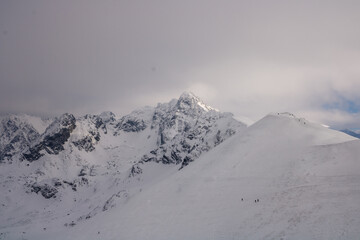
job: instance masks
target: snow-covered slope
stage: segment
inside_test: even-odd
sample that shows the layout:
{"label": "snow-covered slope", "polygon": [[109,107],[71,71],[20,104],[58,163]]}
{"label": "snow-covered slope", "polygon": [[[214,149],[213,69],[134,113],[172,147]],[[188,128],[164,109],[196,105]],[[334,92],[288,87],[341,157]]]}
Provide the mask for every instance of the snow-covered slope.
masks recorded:
{"label": "snow-covered slope", "polygon": [[[118,119],[113,113],[107,112],[97,115],[87,115],[76,118],[71,114],[64,114],[48,123],[41,130],[41,124],[25,120],[22,116],[12,117],[20,120],[13,122],[3,121],[1,140],[1,146],[11,146],[12,152],[2,159],[0,166],[0,234],[0,238],[11,239],[22,238],[24,234],[42,229],[52,222],[65,230],[106,213],[111,209],[126,202],[145,188],[185,167],[203,154],[237,133],[246,130],[246,125],[236,120],[228,113],[222,113],[206,105],[197,97],[190,93],[183,93],[179,99],[153,107],[142,108]],[[25,140],[16,146],[13,139],[17,136],[19,131]],[[5,153],[1,147],[0,153]]]}
{"label": "snow-covered slope", "polygon": [[[26,228],[18,228],[7,236],[22,236],[20,231],[25,231],[28,238],[33,239],[192,239],[359,239],[360,233],[360,141],[343,133],[326,128],[289,114],[270,114],[245,130],[204,154],[188,167],[178,171],[168,171],[168,175],[160,174],[156,180],[132,193],[130,198],[108,211],[70,227],[60,226],[65,219],[55,219],[50,223],[42,223],[46,230],[39,229],[33,224]],[[145,167],[156,175],[153,167],[150,163]]]}

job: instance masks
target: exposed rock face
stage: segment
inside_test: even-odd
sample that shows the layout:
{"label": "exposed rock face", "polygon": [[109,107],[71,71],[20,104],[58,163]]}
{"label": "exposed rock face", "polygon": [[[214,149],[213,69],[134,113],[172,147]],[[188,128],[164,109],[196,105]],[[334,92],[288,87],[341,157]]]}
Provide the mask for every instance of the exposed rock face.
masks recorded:
{"label": "exposed rock face", "polygon": [[37,160],[44,155],[44,151],[50,154],[57,154],[64,149],[64,143],[69,139],[71,132],[75,129],[76,125],[75,126],[76,121],[75,117],[71,114],[65,113],[61,117],[57,119],[47,128],[45,132],[40,138],[39,142],[34,145],[27,150],[24,154],[23,152],[23,157],[27,160],[31,162]]}
{"label": "exposed rock face", "polygon": [[190,93],[183,93],[178,100],[174,100],[167,104],[160,104],[155,108],[151,124],[151,128],[158,129],[158,147],[151,151],[150,153],[143,156],[143,162],[153,161],[157,162],[161,162],[165,164],[180,164],[184,167],[200,156],[200,154],[209,150],[231,136],[237,131],[243,129],[247,126],[235,120],[230,113],[222,113],[206,105],[197,97]]}
{"label": "exposed rock face", "polygon": [[[81,132],[77,133],[75,139],[71,142],[80,150],[85,150],[86,152],[90,152],[94,150],[95,150],[95,146],[100,140],[101,136],[99,130],[100,129],[102,130],[104,134],[107,134],[107,126],[103,119],[98,115],[89,115],[89,114],[82,117],[80,117],[77,121],[81,128]],[[107,123],[109,122],[108,120]]]}
{"label": "exposed rock face", "polygon": [[[87,115],[77,118],[70,114],[64,114],[52,122],[41,135],[29,124],[22,125],[15,121],[2,122],[3,127],[0,149],[0,161],[4,159],[11,159],[16,154],[20,154],[21,158],[31,162],[37,160],[46,154],[56,155],[65,149],[65,143],[69,142],[67,147],[71,153],[71,145],[76,147],[79,151],[91,152],[95,150],[97,145],[101,140],[102,134],[106,134],[110,131],[111,136],[121,136],[123,143],[127,145],[126,140],[127,136],[134,138],[145,131],[149,138],[154,139],[150,145],[152,149],[136,160],[141,163],[150,161],[167,164],[181,164],[182,168],[196,159],[203,153],[216,146],[236,132],[244,129],[245,125],[235,120],[230,113],[222,113],[213,108],[206,105],[197,97],[191,93],[184,92],[178,100],[173,100],[168,103],[159,104],[155,107],[147,107],[133,112],[117,120],[112,112],[105,112],[98,115]],[[137,165],[137,170],[133,173],[140,172],[140,165]]]}
{"label": "exposed rock face", "polygon": [[103,112],[97,116],[102,120],[103,126],[102,128],[105,134],[107,134],[107,128],[114,125],[116,121],[116,117],[115,114],[109,111],[105,111],[107,112]]}
{"label": "exposed rock face", "polygon": [[40,192],[43,197],[47,199],[52,198],[52,197],[56,198],[56,193],[59,191],[56,188],[49,185],[48,184],[40,185],[36,183],[32,185],[31,190],[33,192],[38,193]]}
{"label": "exposed rock face", "polygon": [[93,143],[93,138],[90,136],[86,136],[82,139],[77,141],[73,141],[73,144],[80,150],[85,150],[86,152],[90,152],[94,150],[95,148],[94,144]]}
{"label": "exposed rock face", "polygon": [[133,177],[142,173],[142,170],[139,166],[139,164],[134,164],[136,165],[133,165],[130,171],[129,177]]}
{"label": "exposed rock face", "polygon": [[19,152],[24,150],[30,146],[30,144],[40,137],[40,135],[37,130],[28,123],[19,117],[15,116],[10,116],[3,119],[0,124],[0,162],[6,160],[11,161],[13,156]]}
{"label": "exposed rock face", "polygon": [[136,116],[129,115],[124,117],[123,117],[116,126],[117,130],[118,128],[117,134],[119,130],[121,130],[125,132],[138,132],[144,130],[147,126],[144,121],[145,120],[139,119],[137,119]]}

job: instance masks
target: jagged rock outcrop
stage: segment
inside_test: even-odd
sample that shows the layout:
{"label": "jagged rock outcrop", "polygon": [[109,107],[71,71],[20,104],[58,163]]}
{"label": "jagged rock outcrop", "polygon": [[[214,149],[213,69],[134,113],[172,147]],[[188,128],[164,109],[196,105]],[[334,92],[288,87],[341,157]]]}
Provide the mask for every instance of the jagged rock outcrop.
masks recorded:
{"label": "jagged rock outcrop", "polygon": [[238,131],[245,128],[246,125],[235,120],[231,113],[222,113],[215,109],[205,104],[197,97],[191,93],[184,92],[178,100],[174,100],[167,104],[159,104],[155,109],[152,118],[151,128],[158,129],[158,136],[157,147],[147,154],[143,156],[142,161],[146,162],[150,161],[161,162],[165,164],[181,164],[183,168],[203,153],[214,147]]}
{"label": "jagged rock outcrop", "polygon": [[51,154],[57,154],[64,149],[64,143],[69,139],[71,132],[75,129],[76,125],[76,121],[75,117],[71,114],[66,113],[59,118],[55,119],[46,130],[44,134],[40,137],[39,141],[28,149],[24,154],[23,152],[23,157],[27,160],[31,162],[37,160],[46,153]]}
{"label": "jagged rock outcrop", "polygon": [[144,108],[144,109],[136,110],[129,114],[119,119],[116,124],[114,128],[115,130],[114,134],[115,136],[120,135],[121,132],[129,132],[127,133],[134,132],[132,133],[140,132],[144,130],[148,127],[149,123],[146,119],[149,113],[149,110],[151,115],[153,110],[154,109]]}
{"label": "jagged rock outcrop", "polygon": [[48,184],[40,185],[36,183],[32,185],[31,190],[33,192],[37,193],[41,193],[42,196],[47,199],[52,198],[56,198],[56,195],[58,191],[57,188],[49,185]]}
{"label": "jagged rock outcrop", "polygon": [[103,130],[101,131],[105,134],[107,134],[107,127],[102,118],[98,115],[91,115],[89,114],[79,118],[78,117],[77,122],[81,131],[75,134],[74,138],[76,138],[72,140],[72,142],[79,150],[85,150],[86,152],[90,152],[94,150],[95,149],[95,145],[100,141],[101,136],[99,130]]}
{"label": "jagged rock outcrop", "polygon": [[0,162],[6,160],[11,161],[13,156],[18,153],[24,150],[30,146],[30,144],[40,137],[39,133],[36,129],[23,119],[17,116],[7,116],[1,120],[0,125]]}
{"label": "jagged rock outcrop", "polygon": [[128,118],[130,117],[125,117],[125,118],[121,120],[121,121],[116,127],[120,130],[122,130],[126,132],[138,132],[143,130],[147,127],[144,121],[142,120],[134,119]]}

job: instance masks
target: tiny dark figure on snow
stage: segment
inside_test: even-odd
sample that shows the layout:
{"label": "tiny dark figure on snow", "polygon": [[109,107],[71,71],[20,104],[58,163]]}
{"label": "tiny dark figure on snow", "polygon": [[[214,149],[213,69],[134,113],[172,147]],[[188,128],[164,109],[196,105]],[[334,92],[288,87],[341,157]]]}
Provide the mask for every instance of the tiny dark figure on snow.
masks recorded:
{"label": "tiny dark figure on snow", "polygon": [[243,201],[243,198],[241,198],[241,201]]}

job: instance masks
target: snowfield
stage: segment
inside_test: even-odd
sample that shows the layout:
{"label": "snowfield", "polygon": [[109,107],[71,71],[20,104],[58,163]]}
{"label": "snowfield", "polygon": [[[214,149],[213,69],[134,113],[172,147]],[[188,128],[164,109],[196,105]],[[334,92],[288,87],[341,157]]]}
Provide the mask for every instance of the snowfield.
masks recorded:
{"label": "snowfield", "polygon": [[[0,165],[1,194],[0,201],[0,239],[80,239],[173,240],[272,239],[360,239],[360,140],[345,134],[295,116],[289,113],[272,113],[245,129],[227,117],[213,117],[220,113],[202,103],[192,112],[197,100],[190,95],[185,98],[195,102],[181,119],[174,127],[163,131],[168,139],[167,143],[157,145],[159,140],[156,127],[136,132],[121,132],[119,136],[101,133],[101,140],[95,144],[95,150],[88,153],[69,144],[59,155],[47,155],[34,162],[20,161]],[[157,160],[141,161],[142,156],[158,146],[170,149],[184,140],[179,134],[185,129],[180,126],[205,121],[200,118],[218,122],[205,128],[211,129],[216,125],[224,132],[224,126],[236,126],[237,132],[217,144],[216,130],[198,132],[205,140],[193,144],[208,142],[210,148],[189,164],[179,170],[180,163],[169,163]],[[50,186],[56,184],[51,182],[58,178],[67,179],[69,183],[61,182],[56,198],[46,198],[33,192],[20,181],[22,175],[28,181],[35,179],[37,183],[46,183]],[[79,140],[91,125],[87,127],[76,127],[70,138]],[[146,116],[153,116],[149,109],[135,115],[146,123],[152,121],[151,117],[138,117],[146,111]],[[139,167],[139,171],[133,174],[133,166]],[[106,131],[115,131],[109,124]],[[188,142],[195,141],[192,135],[185,135],[191,138]],[[177,152],[183,160],[185,153]],[[81,168],[85,175],[78,176]],[[45,174],[35,173],[39,170]]]}

